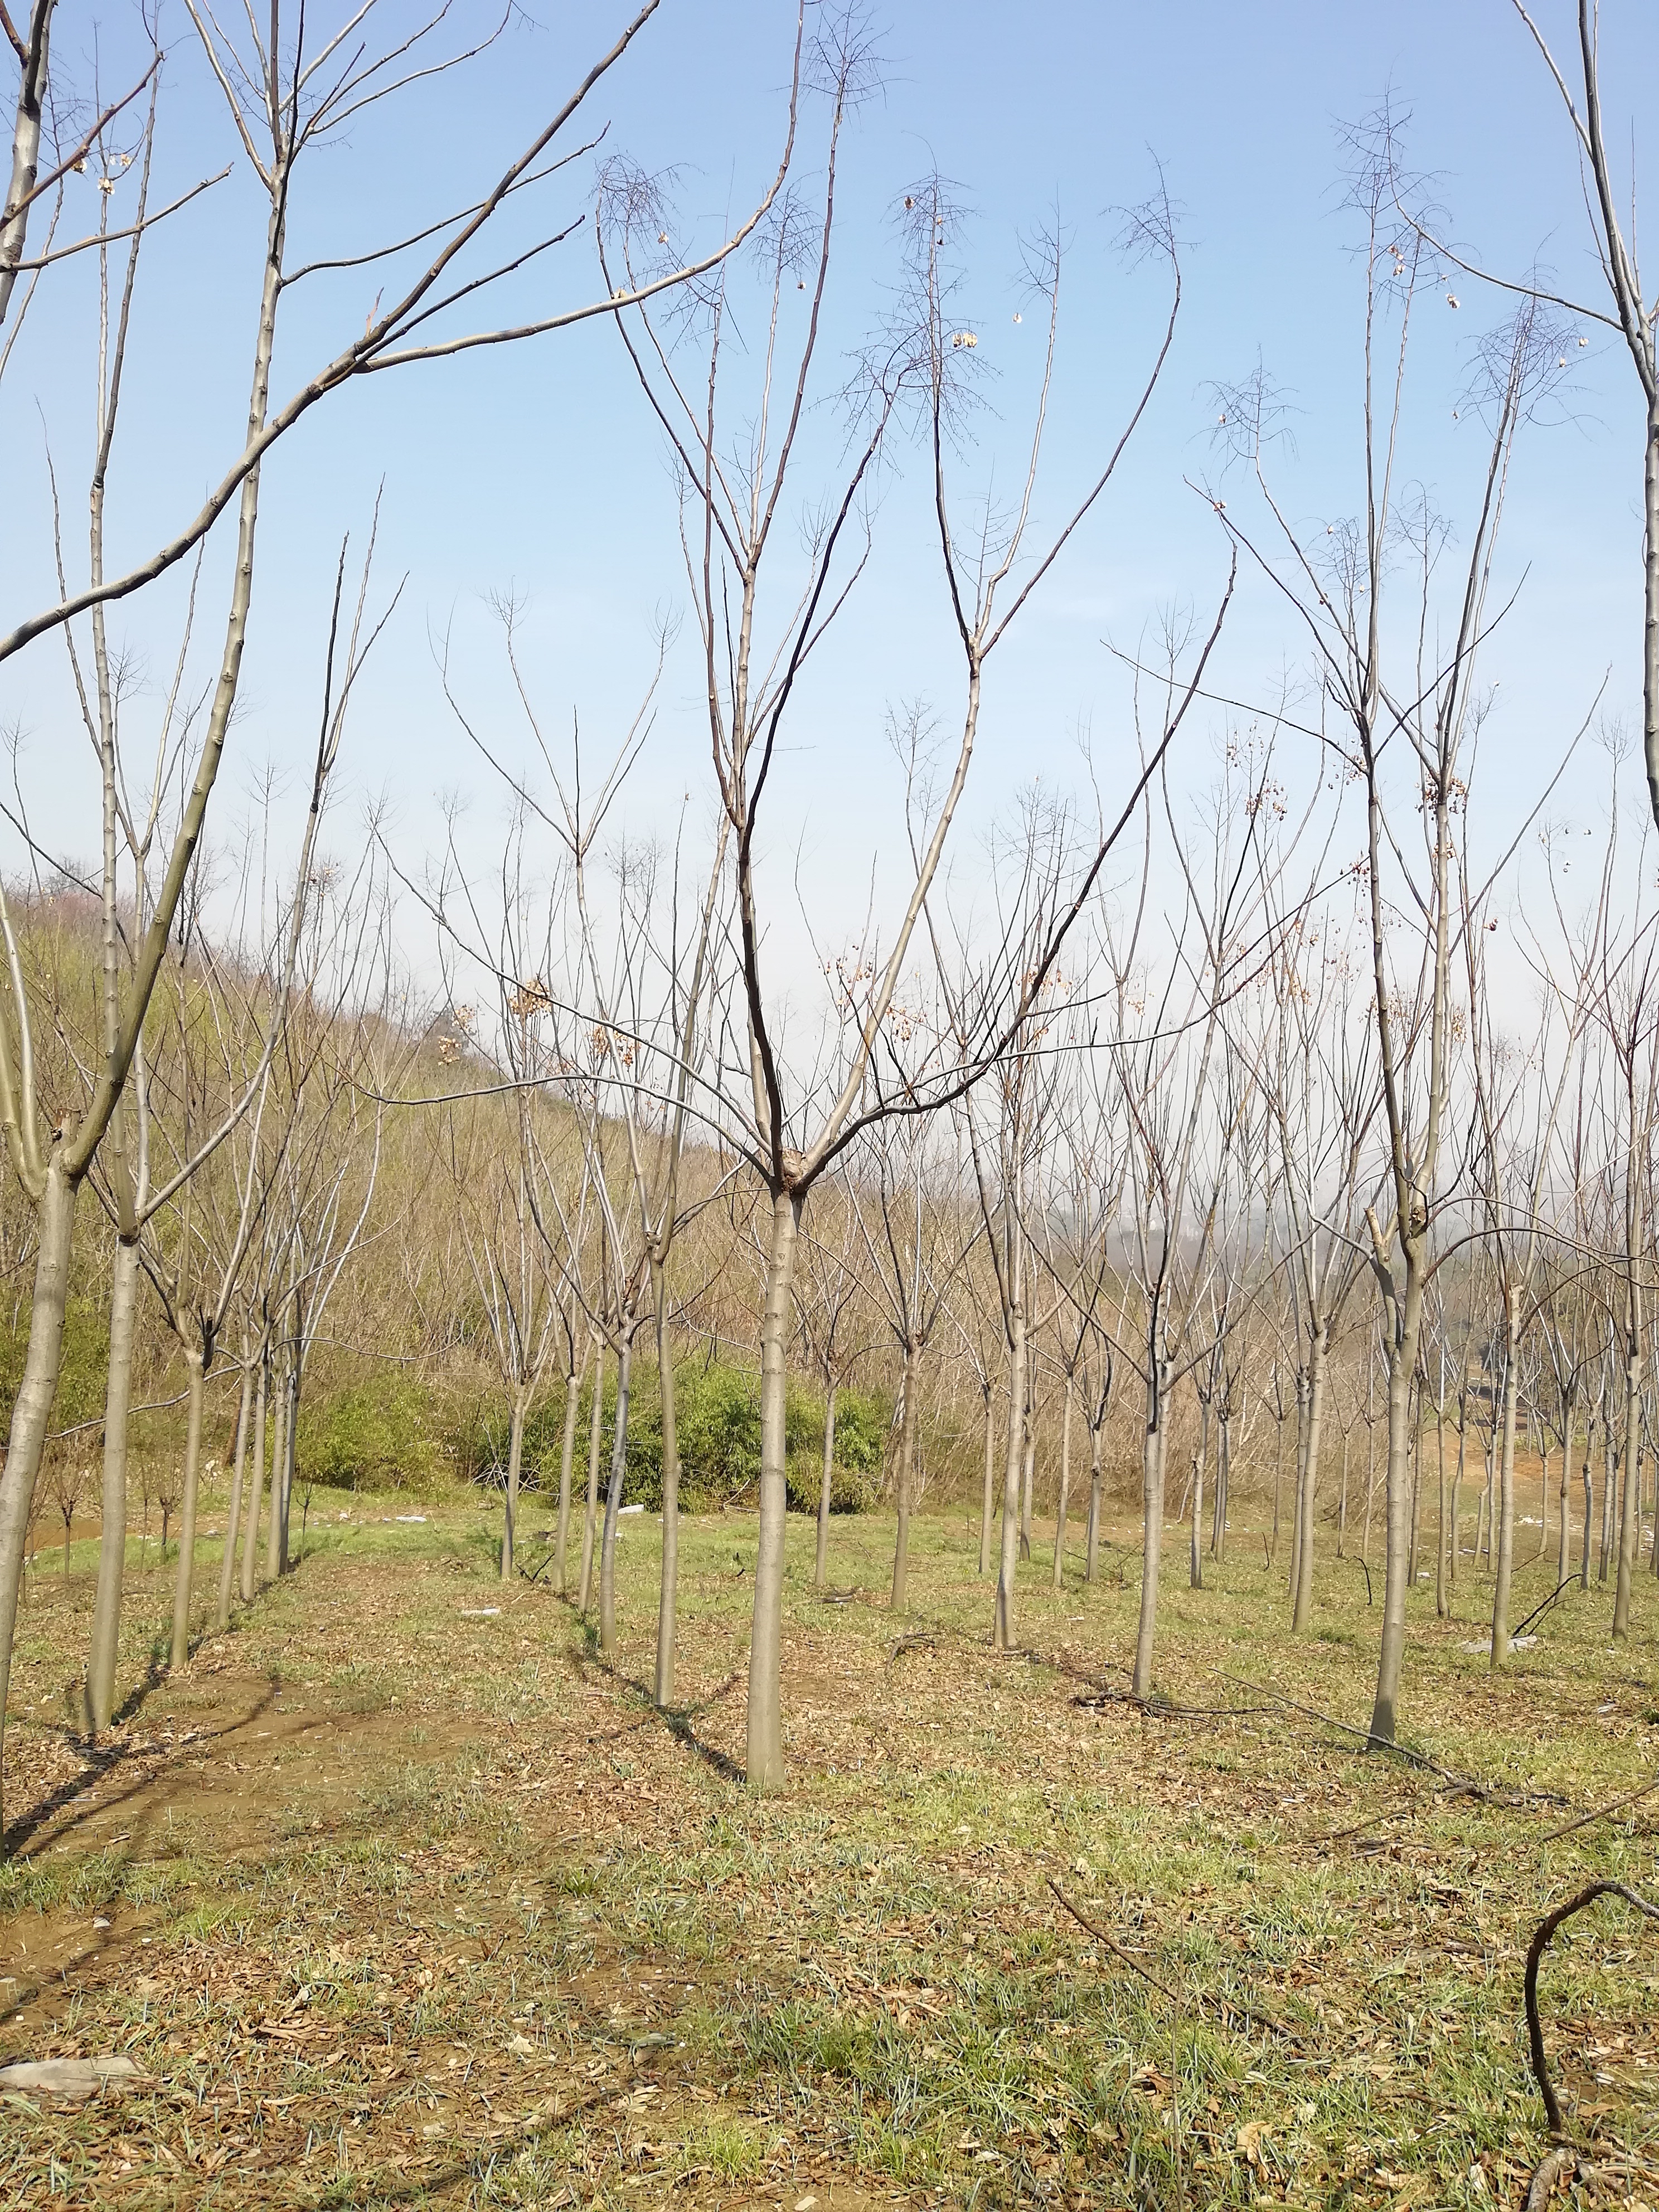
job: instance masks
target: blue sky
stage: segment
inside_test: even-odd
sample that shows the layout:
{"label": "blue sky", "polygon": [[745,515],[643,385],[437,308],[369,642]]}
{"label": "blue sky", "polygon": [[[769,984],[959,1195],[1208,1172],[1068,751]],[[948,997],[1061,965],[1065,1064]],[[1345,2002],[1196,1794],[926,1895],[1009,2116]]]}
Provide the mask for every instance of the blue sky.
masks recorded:
{"label": "blue sky", "polygon": [[[1081,727],[1109,776],[1128,759],[1123,678],[1102,641],[1133,647],[1171,606],[1208,607],[1225,563],[1216,520],[1184,480],[1213,471],[1212,387],[1262,363],[1291,402],[1295,445],[1275,465],[1289,510],[1309,524],[1354,508],[1360,277],[1339,186],[1340,131],[1389,94],[1410,115],[1411,157],[1434,178],[1453,235],[1492,267],[1521,271],[1541,257],[1569,291],[1601,306],[1565,117],[1510,0],[1380,5],[1055,4],[1021,11],[969,0],[896,0],[878,15],[884,84],[851,133],[824,384],[880,314],[896,273],[893,209],[908,182],[937,164],[975,209],[967,287],[991,402],[957,470],[963,494],[1012,482],[1042,329],[1018,284],[1020,235],[1057,217],[1069,242],[1059,369],[1038,512],[1059,518],[1115,432],[1162,322],[1163,278],[1116,259],[1112,210],[1147,192],[1160,165],[1182,213],[1185,306],[1171,364],[1122,471],[993,671],[963,851],[1023,782],[1073,783]],[[299,765],[310,744],[328,588],[341,532],[362,534],[382,482],[381,576],[409,581],[352,726],[341,837],[370,793],[389,793],[409,864],[437,837],[441,792],[467,794],[480,853],[489,851],[501,802],[442,704],[431,641],[447,630],[457,687],[517,757],[489,597],[518,594],[537,699],[558,727],[579,713],[596,750],[630,714],[649,663],[653,622],[685,600],[664,449],[608,325],[369,380],[315,413],[269,468],[243,703],[224,780],[230,811],[265,758]],[[1639,410],[1632,372],[1617,342],[1588,327],[1564,419],[1529,434],[1521,457],[1499,568],[1522,596],[1486,668],[1504,680],[1487,737],[1494,836],[1553,763],[1605,677],[1608,709],[1631,715],[1638,702]],[[236,448],[263,211],[178,6],[162,121],[162,192],[237,159],[232,179],[167,226],[147,259],[111,498],[114,559],[167,533]],[[896,776],[882,735],[890,707],[921,697],[950,725],[959,694],[919,461],[913,453],[885,486],[871,572],[801,700],[772,837],[823,910],[856,920],[871,868],[896,859]],[[295,216],[298,235],[347,252],[466,198],[532,131],[623,11],[541,4],[477,64],[319,155]],[[753,198],[775,156],[793,15],[783,0],[669,0],[594,104],[610,146],[666,171],[688,234],[704,239]],[[0,391],[7,461],[0,588],[18,612],[52,596],[46,441],[58,468],[74,567],[90,410],[90,258],[43,295]],[[1457,280],[1460,307],[1426,319],[1413,367],[1407,465],[1457,518],[1485,455],[1465,394],[1472,343],[1502,307],[1478,283]],[[0,719],[22,731],[22,787],[49,842],[84,855],[94,845],[58,649],[46,641],[0,674]],[[654,824],[708,781],[694,658],[672,658],[633,804]],[[1618,0],[1604,12],[1609,137],[1620,147],[1652,105],[1659,19]],[[1242,592],[1218,672],[1235,696],[1267,696],[1302,646],[1269,593]],[[379,283],[356,272],[297,307],[277,363],[278,390],[360,325]],[[182,581],[117,611],[115,634],[159,685],[175,651]],[[590,295],[595,275],[585,232],[505,295],[514,313]],[[834,483],[840,434],[830,407],[813,417],[799,503]],[[91,88],[93,19],[65,6],[58,57]],[[1223,726],[1216,715],[1185,735],[1182,776],[1203,783]],[[218,633],[225,547],[215,538],[201,598],[203,647]],[[131,58],[119,19],[100,28],[102,81],[122,82]],[[797,173],[809,193],[820,176],[821,110],[808,108]],[[580,213],[592,163],[581,161],[544,206]],[[1566,48],[1571,9],[1543,0],[1540,18]],[[89,184],[64,218],[74,234],[94,202]],[[461,0],[457,22],[483,24],[488,9]]]}

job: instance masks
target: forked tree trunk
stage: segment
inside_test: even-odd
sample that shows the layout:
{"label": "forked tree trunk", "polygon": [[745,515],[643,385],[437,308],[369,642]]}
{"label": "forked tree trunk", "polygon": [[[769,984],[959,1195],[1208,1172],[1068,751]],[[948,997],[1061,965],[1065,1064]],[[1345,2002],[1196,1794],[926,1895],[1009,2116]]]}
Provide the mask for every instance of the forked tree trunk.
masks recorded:
{"label": "forked tree trunk", "polygon": [[1004,1473],[1004,1494],[998,1583],[995,1596],[994,1643],[999,1650],[1015,1648],[1015,1583],[1018,1567],[1020,1480],[1024,1453],[1027,1346],[1023,1304],[1013,1306],[1009,1314],[1009,1397]]}
{"label": "forked tree trunk", "polygon": [[224,1535],[216,1613],[216,1632],[222,1633],[228,1626],[235,1563],[235,1546],[240,1520],[252,1399],[252,1373],[245,1358],[243,1363],[231,1486]]}
{"label": "forked tree trunk", "polygon": [[984,1432],[983,1471],[978,1571],[982,1577],[989,1571],[994,1479],[995,1436],[994,1392],[988,1381],[982,1390],[984,1403]]}
{"label": "forked tree trunk", "polygon": [[86,1701],[88,1729],[94,1736],[108,1728],[112,1718],[125,1560],[129,1407],[139,1268],[137,1244],[118,1241],[113,1259],[110,1311],[110,1345],[102,1457],[101,1522],[97,1585],[88,1656]]}
{"label": "forked tree trunk", "polygon": [[1152,1690],[1164,1509],[1165,1446],[1167,1435],[1168,1364],[1153,1354],[1149,1359],[1147,1425],[1143,1445],[1143,1570],[1136,1647],[1132,1680],[1132,1692],[1137,1698],[1146,1699]]}
{"label": "forked tree trunk", "polygon": [[792,1317],[791,1299],[802,1199],[784,1188],[773,1193],[762,1334],[761,1441],[759,1518],[748,1692],[745,1775],[749,1788],[758,1790],[781,1787],[784,1778],[781,1705],[781,1619],[787,1508],[786,1450],[787,1352]]}
{"label": "forked tree trunk", "polygon": [[1519,1360],[1519,1335],[1512,1295],[1507,1316],[1501,1433],[1498,1452],[1496,1505],[1497,1557],[1490,1665],[1497,1668],[1510,1655],[1510,1609],[1513,1569],[1515,1511],[1515,1456]]}
{"label": "forked tree trunk", "polygon": [[662,1465],[662,1535],[653,1698],[659,1710],[673,1705],[676,1669],[679,1474],[674,1370],[669,1342],[665,1268],[653,1267],[656,1346],[659,1396]]}
{"label": "forked tree trunk", "polygon": [[1102,1478],[1102,1424],[1091,1421],[1091,1486],[1087,1533],[1085,1579],[1092,1585],[1097,1577]]}
{"label": "forked tree trunk", "polygon": [[604,1345],[596,1338],[594,1344],[594,1377],[591,1403],[584,1522],[577,1608],[584,1614],[588,1613],[592,1595],[599,1486],[602,1440],[604,1363]]}
{"label": "forked tree trunk", "polygon": [[915,1441],[915,1400],[920,1347],[912,1340],[904,1345],[902,1382],[902,1410],[897,1475],[897,1517],[890,1604],[895,1613],[905,1611],[907,1601],[908,1539]]}
{"label": "forked tree trunk", "polygon": [[510,1420],[508,1461],[507,1473],[504,1527],[499,1577],[503,1585],[510,1582],[514,1568],[526,1407],[524,1390],[515,1388]]}
{"label": "forked tree trunk", "polygon": [[615,1571],[617,1521],[623,1498],[627,1454],[627,1425],[633,1346],[632,1331],[623,1334],[617,1352],[617,1391],[600,1562],[600,1651],[607,1657],[614,1654],[616,1637],[615,1601]]}
{"label": "forked tree trunk", "polygon": [[33,1510],[35,1486],[60,1368],[75,1208],[79,1188],[62,1170],[60,1147],[49,1163],[39,1217],[39,1238],[29,1331],[23,1374],[13,1410],[5,1464],[0,1470],[0,1756],[3,1755],[3,1729],[18,1597]]}
{"label": "forked tree trunk", "polygon": [[258,1540],[264,1490],[267,1433],[268,1346],[262,1345],[258,1363],[252,1473],[240,1561],[240,1595],[243,1604],[251,1604],[254,1595]]}
{"label": "forked tree trunk", "polygon": [[190,1619],[193,1590],[193,1562],[197,1515],[204,1375],[203,1353],[194,1346],[185,1348],[189,1398],[179,1540],[175,1571],[170,1662],[173,1669],[182,1668],[188,1659]]}
{"label": "forked tree trunk", "polygon": [[1064,1555],[1071,1468],[1071,1433],[1074,1376],[1069,1370],[1065,1377],[1062,1402],[1060,1471],[1053,1567],[1053,1586],[1057,1591],[1064,1588]]}
{"label": "forked tree trunk", "polygon": [[1291,1623],[1293,1632],[1302,1632],[1308,1626],[1311,1612],[1316,1497],[1327,1375],[1328,1329],[1322,1322],[1311,1334],[1307,1386],[1304,1462],[1299,1487],[1301,1522],[1297,1549],[1297,1571]]}
{"label": "forked tree trunk", "polygon": [[827,1381],[825,1419],[822,1457],[820,1495],[818,1504],[814,1578],[814,1589],[821,1592],[825,1585],[829,1525],[831,1508],[838,1382],[832,1377]]}
{"label": "forked tree trunk", "polygon": [[586,1365],[586,1346],[579,1362],[573,1358],[566,1379],[567,1393],[562,1420],[556,1534],[558,1591],[561,1596],[566,1595],[568,1585],[567,1559],[571,1488],[580,1381]]}

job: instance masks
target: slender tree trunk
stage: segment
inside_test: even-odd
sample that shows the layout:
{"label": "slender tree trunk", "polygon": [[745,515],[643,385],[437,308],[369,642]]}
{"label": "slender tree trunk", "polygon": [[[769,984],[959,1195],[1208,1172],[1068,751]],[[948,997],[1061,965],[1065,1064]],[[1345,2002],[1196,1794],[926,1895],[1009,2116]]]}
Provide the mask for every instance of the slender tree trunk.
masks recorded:
{"label": "slender tree trunk", "polygon": [[831,1506],[838,1383],[832,1376],[828,1382],[816,1546],[814,1589],[821,1592],[825,1586],[828,1535]]}
{"label": "slender tree trunk", "polygon": [[189,1395],[179,1541],[175,1572],[170,1665],[175,1670],[185,1665],[189,1654],[189,1632],[193,1587],[193,1562],[197,1515],[204,1373],[203,1353],[193,1346],[185,1350]]}
{"label": "slender tree trunk", "polygon": [[1563,1407],[1562,1453],[1558,1506],[1558,1543],[1557,1587],[1567,1581],[1571,1567],[1571,1510],[1573,1406],[1570,1397]]}
{"label": "slender tree trunk", "polygon": [[510,1582],[514,1570],[523,1438],[526,1413],[526,1392],[515,1384],[510,1420],[508,1460],[507,1473],[504,1526],[499,1575],[503,1586]]}
{"label": "slender tree trunk", "polygon": [[667,1710],[674,1701],[677,1650],[679,1476],[674,1369],[669,1340],[665,1268],[659,1264],[653,1267],[656,1346],[660,1407],[662,1463],[662,1540],[653,1698],[659,1709]]}
{"label": "slender tree trunk", "polygon": [[1501,1437],[1498,1452],[1497,1509],[1497,1559],[1490,1663],[1495,1668],[1510,1656],[1510,1607],[1513,1568],[1515,1513],[1515,1456],[1519,1360],[1519,1333],[1514,1311],[1515,1300],[1511,1293],[1508,1317],[1502,1405]]}
{"label": "slender tree trunk", "polygon": [[79,1187],[63,1170],[59,1148],[50,1161],[39,1214],[39,1237],[28,1339],[22,1379],[14,1405],[5,1462],[0,1472],[0,1755],[3,1755],[3,1729],[19,1591],[33,1511],[35,1487],[60,1367],[75,1209]]}
{"label": "slender tree trunk", "polygon": [[258,1540],[264,1487],[267,1433],[267,1394],[269,1367],[269,1344],[262,1343],[258,1359],[252,1464],[240,1562],[240,1595],[243,1604],[251,1604],[254,1595]]}
{"label": "slender tree trunk", "polygon": [[1347,1522],[1349,1464],[1351,1432],[1346,1426],[1342,1432],[1342,1445],[1340,1480],[1336,1555],[1339,1560],[1345,1556]]}
{"label": "slender tree trunk", "polygon": [[1548,1474],[1548,1460],[1549,1456],[1547,1431],[1540,1429],[1540,1452],[1541,1472],[1541,1531],[1535,1559],[1543,1558],[1547,1551],[1550,1524],[1550,1497]]}
{"label": "slender tree trunk", "polygon": [[1616,1437],[1610,1417],[1603,1424],[1603,1468],[1597,1551],[1597,1583],[1605,1583],[1612,1555],[1615,1499]]}
{"label": "slender tree trunk", "polygon": [[118,1241],[113,1258],[110,1313],[110,1346],[102,1455],[101,1524],[97,1585],[88,1659],[86,1700],[88,1730],[94,1736],[109,1727],[113,1711],[126,1547],[128,1421],[139,1267],[137,1245]]}
{"label": "slender tree trunk", "polygon": [[1437,1474],[1436,1603],[1437,1617],[1444,1620],[1449,1613],[1448,1573],[1448,1485],[1443,1419],[1443,1398],[1436,1399],[1436,1425]]}
{"label": "slender tree trunk", "polygon": [[759,1521],[750,1662],[745,1772],[748,1786],[757,1791],[781,1786],[785,1777],[781,1712],[781,1621],[787,1514],[786,1443],[787,1355],[792,1315],[791,1300],[802,1200],[791,1191],[774,1193],[762,1330],[761,1453]]}
{"label": "slender tree trunk", "polygon": [[1068,1370],[1065,1376],[1062,1406],[1060,1472],[1053,1568],[1053,1586],[1057,1591],[1064,1588],[1064,1556],[1070,1480],[1072,1417],[1074,1387],[1074,1375]]}
{"label": "slender tree trunk", "polygon": [[273,1449],[270,1489],[270,1511],[267,1523],[264,1572],[266,1583],[276,1582],[285,1561],[283,1491],[287,1456],[287,1434],[289,1409],[285,1353],[279,1356],[276,1377]]}
{"label": "slender tree trunk", "polygon": [[1028,1354],[1027,1370],[1027,1392],[1023,1444],[1022,1487],[1019,1548],[1021,1560],[1029,1561],[1031,1556],[1031,1541],[1036,1420],[1035,1372]]}
{"label": "slender tree trunk", "polygon": [[600,1562],[600,1651],[609,1658],[615,1650],[615,1565],[617,1521],[623,1498],[627,1455],[627,1425],[633,1344],[631,1331],[623,1333],[617,1352],[617,1390]]}
{"label": "slender tree trunk", "polygon": [[588,1348],[585,1346],[580,1360],[573,1356],[566,1378],[566,1395],[562,1431],[559,1490],[556,1541],[557,1555],[556,1571],[559,1595],[565,1596],[568,1587],[568,1542],[574,1445],[579,1412],[580,1380],[586,1366]]}
{"label": "slender tree trunk", "polygon": [[1276,1412],[1276,1449],[1272,1498],[1273,1516],[1270,1550],[1270,1559],[1276,1563],[1280,1527],[1280,1502],[1285,1442],[1285,1421],[1283,1412]]}
{"label": "slender tree trunk", "polygon": [[579,1590],[578,1608],[585,1616],[591,1602],[597,1523],[599,1485],[602,1443],[604,1360],[604,1346],[597,1337],[594,1341],[594,1378],[590,1409],[586,1487]]}
{"label": "slender tree trunk", "polygon": [[989,1571],[991,1532],[994,1483],[995,1433],[994,1392],[988,1381],[982,1389],[984,1406],[983,1473],[978,1571],[981,1577]]}
{"label": "slender tree trunk", "polygon": [[1466,1462],[1467,1422],[1467,1397],[1460,1396],[1459,1407],[1458,1445],[1451,1483],[1450,1518],[1449,1585],[1454,1593],[1456,1586],[1461,1547],[1461,1495]]}
{"label": "slender tree trunk", "polygon": [[1376,1425],[1374,1420],[1368,1420],[1366,1500],[1362,1540],[1362,1562],[1368,1567],[1375,1496],[1375,1454]]}
{"label": "slender tree trunk", "polygon": [[1327,1373],[1328,1328],[1322,1322],[1311,1334],[1306,1398],[1305,1444],[1302,1479],[1299,1486],[1301,1524],[1297,1555],[1297,1577],[1292,1619],[1292,1632],[1300,1632],[1307,1628],[1311,1615],[1316,1509],[1319,1461],[1322,1439],[1322,1421]]}
{"label": "slender tree trunk", "polygon": [[894,1612],[904,1612],[907,1604],[908,1561],[911,1493],[915,1440],[915,1402],[919,1346],[908,1340],[904,1345],[902,1382],[902,1404],[896,1499],[897,1520],[890,1603]]}
{"label": "slender tree trunk", "polygon": [[301,1376],[301,1353],[297,1342],[289,1357],[284,1400],[285,1412],[284,1448],[281,1462],[280,1510],[280,1535],[278,1551],[278,1571],[286,1575],[291,1565],[289,1540],[291,1502],[297,1471],[297,1429]]}
{"label": "slender tree trunk", "polygon": [[252,1418],[253,1377],[245,1355],[243,1362],[232,1479],[222,1549],[216,1614],[216,1632],[223,1633],[228,1626],[236,1561],[235,1547],[240,1515],[247,1443]]}
{"label": "slender tree trunk", "polygon": [[1409,1449],[1410,1484],[1409,1504],[1409,1528],[1407,1565],[1407,1587],[1413,1590],[1419,1577],[1419,1559],[1420,1521],[1420,1460],[1419,1451],[1418,1422],[1420,1418],[1419,1409],[1414,1405]]}
{"label": "slender tree trunk", "polygon": [[1018,1565],[1020,1476],[1024,1455],[1027,1350],[1023,1304],[1014,1306],[1009,1315],[1009,1396],[999,1580],[996,1591],[994,1641],[997,1649],[1015,1649],[1015,1583]]}
{"label": "slender tree trunk", "polygon": [[1627,1350],[1622,1506],[1620,1519],[1614,1608],[1612,1632],[1615,1642],[1628,1637],[1631,1590],[1639,1540],[1639,1464],[1642,1356],[1640,1334],[1632,1331]]}
{"label": "slender tree trunk", "polygon": [[1593,1464],[1595,1434],[1595,1418],[1593,1413],[1586,1431],[1585,1447],[1581,1474],[1583,1504],[1583,1511],[1580,1568],[1580,1590],[1589,1592],[1592,1546],[1594,1495]]}
{"label": "slender tree trunk", "polygon": [[1417,1334],[1414,1327],[1401,1332],[1407,1340],[1390,1348],[1388,1401],[1388,1457],[1386,1483],[1385,1593],[1377,1687],[1370,1732],[1372,1742],[1392,1745],[1395,1739],[1397,1702],[1405,1650],[1411,1501],[1409,1453],[1412,1385]]}
{"label": "slender tree trunk", "polygon": [[1304,1498],[1305,1486],[1308,1434],[1308,1379],[1305,1369],[1300,1369],[1297,1374],[1295,1388],[1296,1419],[1295,1471],[1291,1553],[1287,1588],[1291,1601],[1293,1615],[1300,1583],[1300,1565],[1304,1528]]}
{"label": "slender tree trunk", "polygon": [[1231,1472],[1231,1413],[1223,1413],[1218,1424],[1218,1466],[1211,1547],[1212,1556],[1219,1562],[1224,1555]]}
{"label": "slender tree trunk", "polygon": [[1147,1397],[1147,1425],[1143,1446],[1143,1571],[1132,1690],[1134,1696],[1143,1700],[1151,1696],[1164,1515],[1164,1456],[1167,1430],[1168,1363],[1149,1350]]}
{"label": "slender tree trunk", "polygon": [[1091,1483],[1086,1546],[1086,1581],[1092,1585],[1097,1578],[1098,1550],[1102,1481],[1102,1423],[1091,1421]]}

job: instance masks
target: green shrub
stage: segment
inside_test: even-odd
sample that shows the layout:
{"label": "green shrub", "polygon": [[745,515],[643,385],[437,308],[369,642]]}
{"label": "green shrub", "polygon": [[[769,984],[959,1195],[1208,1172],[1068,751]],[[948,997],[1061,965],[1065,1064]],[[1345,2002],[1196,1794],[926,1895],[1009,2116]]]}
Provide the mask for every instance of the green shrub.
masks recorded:
{"label": "green shrub", "polygon": [[301,1479],[333,1487],[379,1489],[429,1487],[447,1472],[448,1458],[434,1422],[432,1395],[427,1385],[405,1370],[386,1370],[356,1385],[301,1399],[296,1452]]}
{"label": "green shrub", "polygon": [[[505,1389],[480,1376],[471,1388],[445,1397],[409,1370],[393,1370],[330,1394],[319,1390],[302,1404],[298,1449],[302,1476],[315,1482],[339,1486],[421,1488],[448,1478],[496,1488],[504,1485],[510,1439],[510,1401]],[[708,1510],[754,1498],[759,1482],[761,1437],[758,1372],[738,1364],[691,1359],[676,1367],[676,1417],[683,1504],[689,1511]],[[833,1511],[867,1510],[875,1500],[886,1434],[887,1408],[876,1395],[848,1391],[838,1397]],[[641,1364],[631,1376],[624,1501],[659,1511],[662,1497],[661,1401],[655,1367]],[[824,1406],[803,1389],[791,1388],[785,1413],[788,1498],[793,1510],[816,1512],[824,1423]],[[556,1378],[539,1394],[526,1416],[520,1480],[526,1491],[557,1492],[566,1394]],[[585,1493],[593,1387],[591,1375],[580,1387],[572,1474],[574,1496]],[[606,1358],[601,1407],[600,1495],[608,1486],[616,1409],[615,1363]]]}
{"label": "green shrub", "polygon": [[[838,1456],[831,1473],[830,1513],[852,1514],[872,1510],[877,1501],[878,1486],[869,1473],[847,1466]],[[792,1454],[786,1462],[788,1504],[791,1510],[816,1515],[818,1507],[822,1474],[822,1442],[814,1452]]]}

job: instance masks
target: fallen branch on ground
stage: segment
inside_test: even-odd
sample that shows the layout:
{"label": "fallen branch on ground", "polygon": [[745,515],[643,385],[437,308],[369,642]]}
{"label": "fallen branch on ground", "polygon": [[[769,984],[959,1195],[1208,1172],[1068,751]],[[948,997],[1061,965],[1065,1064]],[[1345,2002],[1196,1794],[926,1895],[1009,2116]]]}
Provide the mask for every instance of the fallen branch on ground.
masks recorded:
{"label": "fallen branch on ground", "polygon": [[1524,1979],[1524,1996],[1531,2065],[1542,2097],[1552,2135],[1559,2139],[1566,2135],[1563,2112],[1548,2073],[1537,1994],[1538,1974],[1542,1956],[1561,1924],[1604,1896],[1620,1896],[1642,1916],[1659,1923],[1659,1906],[1621,1882],[1602,1880],[1593,1883],[1546,1917],[1534,1933],[1528,1951]]}
{"label": "fallen branch on ground", "polygon": [[[1077,1905],[1069,1899],[1052,1876],[1048,1876],[1048,1886],[1066,1912],[1107,1951],[1180,2008],[1184,2003],[1180,1994],[1157,1977],[1085,1916]],[[1251,2007],[1220,1998],[1214,2001],[1229,2021],[1240,2021],[1293,2042],[1300,2041],[1295,2030]],[[1194,1999],[1194,2008],[1202,2013],[1205,2008],[1202,1998]]]}

